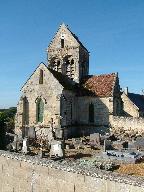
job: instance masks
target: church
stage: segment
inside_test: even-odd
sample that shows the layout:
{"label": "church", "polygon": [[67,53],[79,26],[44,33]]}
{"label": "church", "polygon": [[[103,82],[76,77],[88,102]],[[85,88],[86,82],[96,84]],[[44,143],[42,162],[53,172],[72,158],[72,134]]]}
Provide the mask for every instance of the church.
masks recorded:
{"label": "church", "polygon": [[123,103],[121,97],[118,73],[95,75],[89,75],[89,53],[85,46],[80,41],[76,35],[63,23],[58,29],[54,37],[47,48],[47,64],[40,63],[35,70],[27,80],[21,89],[21,96],[17,106],[15,129],[16,134],[20,137],[26,137],[33,129],[35,132],[37,137],[48,138],[51,128],[59,135],[60,131],[62,130],[66,138],[98,132],[102,133],[109,128],[109,116],[119,116],[122,112]]}

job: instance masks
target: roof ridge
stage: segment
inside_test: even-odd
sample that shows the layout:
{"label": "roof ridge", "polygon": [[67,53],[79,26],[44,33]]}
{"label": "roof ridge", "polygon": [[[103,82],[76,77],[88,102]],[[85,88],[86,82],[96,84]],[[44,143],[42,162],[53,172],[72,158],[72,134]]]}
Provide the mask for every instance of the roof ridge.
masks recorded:
{"label": "roof ridge", "polygon": [[48,48],[49,48],[53,41],[58,32],[62,25],[63,25],[67,26],[63,23],[61,24],[60,24],[58,28],[54,34],[54,35],[50,41],[49,45],[48,43]]}
{"label": "roof ridge", "polygon": [[75,84],[69,77],[65,75],[60,72],[54,70],[48,67],[47,69],[48,69],[57,80],[63,87],[69,90],[73,90],[75,86]]}
{"label": "roof ridge", "polygon": [[47,69],[48,69],[45,63],[44,62],[40,62],[39,64],[32,73],[27,79],[26,81],[22,86],[20,90],[24,89],[23,88],[30,79],[35,72],[39,67],[42,63]]}
{"label": "roof ridge", "polygon": [[108,73],[106,74],[102,74],[96,75],[92,75],[92,77],[96,77],[109,75],[117,75],[117,73]]}
{"label": "roof ridge", "polygon": [[89,90],[95,94],[95,96],[104,97],[105,97],[113,96],[114,92],[114,89],[116,81],[118,77],[118,74],[116,73],[112,73],[108,74],[103,74],[95,76],[90,76],[92,77],[87,78],[81,83],[83,83],[83,87],[84,87]]}
{"label": "roof ridge", "polygon": [[69,27],[68,26],[67,24],[66,27],[72,35],[80,45],[81,46],[87,51],[89,51],[87,49],[79,39],[77,35],[71,31]]}
{"label": "roof ridge", "polygon": [[144,96],[143,94],[136,93],[128,92],[128,94],[132,94],[142,96]]}

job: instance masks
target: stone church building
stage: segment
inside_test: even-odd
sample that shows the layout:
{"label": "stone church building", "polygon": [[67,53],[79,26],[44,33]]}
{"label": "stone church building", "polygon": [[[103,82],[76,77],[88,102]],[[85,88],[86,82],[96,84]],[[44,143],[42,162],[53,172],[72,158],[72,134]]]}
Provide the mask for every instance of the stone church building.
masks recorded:
{"label": "stone church building", "polygon": [[65,137],[78,136],[78,135],[87,134],[95,132],[104,132],[109,126],[109,116],[119,116],[122,112],[122,104],[120,88],[118,74],[116,73],[97,75],[89,75],[89,52],[80,41],[76,35],[72,33],[68,27],[63,23],[59,28],[49,45],[47,51],[47,64],[40,63],[21,89],[22,94],[17,106],[16,125],[15,130],[18,135],[23,137],[33,130],[35,131],[37,137],[48,137],[51,127],[58,134],[60,130],[63,130]]}

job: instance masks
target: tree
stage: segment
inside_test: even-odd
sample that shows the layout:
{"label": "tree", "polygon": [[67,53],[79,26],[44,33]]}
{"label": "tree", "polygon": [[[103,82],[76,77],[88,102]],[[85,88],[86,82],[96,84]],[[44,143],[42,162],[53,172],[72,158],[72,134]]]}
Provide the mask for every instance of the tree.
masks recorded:
{"label": "tree", "polygon": [[6,121],[7,117],[5,113],[4,112],[0,112],[0,147],[2,150],[5,146],[5,140],[6,126]]}
{"label": "tree", "polygon": [[6,132],[14,133],[14,131],[15,123],[14,125],[15,120],[16,108],[14,107],[12,107],[8,109],[0,109],[0,149],[4,149],[5,148],[6,140]]}

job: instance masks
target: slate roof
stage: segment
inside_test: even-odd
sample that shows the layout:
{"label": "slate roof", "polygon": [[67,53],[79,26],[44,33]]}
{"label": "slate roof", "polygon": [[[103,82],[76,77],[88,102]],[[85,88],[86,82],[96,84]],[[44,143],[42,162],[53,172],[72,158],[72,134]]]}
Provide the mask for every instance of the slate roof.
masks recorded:
{"label": "slate roof", "polygon": [[97,76],[91,76],[88,78],[84,80],[83,81],[82,86],[86,89],[92,93],[93,93],[93,95],[100,97],[108,97],[113,96],[114,86],[116,81],[117,75],[116,73],[112,73],[110,74],[104,74]]}
{"label": "slate roof", "polygon": [[137,94],[133,93],[128,93],[128,96],[131,101],[142,111],[144,112],[144,95]]}

